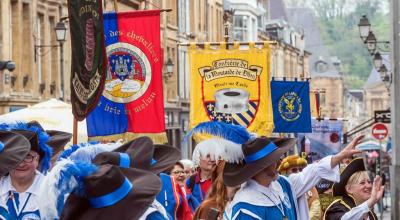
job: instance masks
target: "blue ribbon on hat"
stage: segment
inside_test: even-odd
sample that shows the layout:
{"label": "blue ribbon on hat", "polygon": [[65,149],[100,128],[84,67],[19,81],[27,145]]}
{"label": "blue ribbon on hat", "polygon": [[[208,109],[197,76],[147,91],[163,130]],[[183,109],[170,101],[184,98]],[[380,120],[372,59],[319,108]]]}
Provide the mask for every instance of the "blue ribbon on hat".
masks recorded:
{"label": "blue ribbon on hat", "polygon": [[277,149],[279,148],[271,141],[270,143],[258,151],[250,155],[244,157],[246,158],[244,159],[246,163],[251,163],[256,161],[268,155]]}
{"label": "blue ribbon on hat", "polygon": [[116,190],[108,194],[101,196],[97,197],[89,198],[89,202],[92,207],[95,208],[100,208],[114,205],[115,204],[121,200],[126,197],[133,187],[129,180],[125,177],[125,180],[121,186]]}
{"label": "blue ribbon on hat", "polygon": [[120,161],[119,163],[119,167],[125,168],[129,168],[130,166],[130,156],[126,153],[119,153],[120,158],[119,156]]}
{"label": "blue ribbon on hat", "polygon": [[4,149],[5,145],[4,146],[3,142],[0,141],[0,153],[2,153]]}

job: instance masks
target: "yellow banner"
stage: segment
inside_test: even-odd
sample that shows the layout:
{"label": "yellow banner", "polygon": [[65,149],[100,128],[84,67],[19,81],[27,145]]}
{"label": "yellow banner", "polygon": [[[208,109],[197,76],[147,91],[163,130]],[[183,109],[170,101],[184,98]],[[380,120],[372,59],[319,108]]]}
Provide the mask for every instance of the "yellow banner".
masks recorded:
{"label": "yellow banner", "polygon": [[269,66],[270,58],[270,49],[267,42],[261,48],[257,48],[254,43],[250,43],[249,48],[244,50],[240,49],[237,42],[232,49],[227,50],[222,42],[219,48],[211,48],[209,44],[205,44],[204,49],[197,49],[194,43],[190,45],[189,50],[191,70],[190,111],[190,127],[192,128],[201,122],[210,121],[216,121],[245,126],[251,132],[257,133],[259,135],[271,135],[273,128],[273,115],[270,90],[270,70]]}

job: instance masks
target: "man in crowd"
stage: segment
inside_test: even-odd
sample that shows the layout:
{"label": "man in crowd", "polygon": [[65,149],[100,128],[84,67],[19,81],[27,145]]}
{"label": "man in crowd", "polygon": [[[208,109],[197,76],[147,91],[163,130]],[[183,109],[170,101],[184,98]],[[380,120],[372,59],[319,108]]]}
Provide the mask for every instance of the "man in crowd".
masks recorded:
{"label": "man in crowd", "polygon": [[[278,170],[281,175],[290,176],[291,174],[295,174],[301,172],[307,165],[307,160],[297,155],[292,155],[285,157],[281,162],[278,169]],[[322,217],[322,212],[318,194],[317,189],[314,187],[306,193],[307,204],[309,208],[309,214],[310,220],[320,220]]]}
{"label": "man in crowd", "polygon": [[271,139],[264,137],[257,138],[247,142],[242,146],[244,160],[240,163],[227,163],[224,170],[224,183],[228,186],[237,186],[245,183],[235,195],[234,200],[225,208],[225,218],[234,220],[253,219],[287,219],[291,220],[300,219],[309,219],[309,215],[305,193],[317,184],[323,178],[338,182],[340,178],[338,165],[342,159],[361,152],[353,149],[362,138],[362,136],[355,139],[346,147],[342,151],[335,155],[326,157],[317,163],[309,165],[301,172],[291,175],[287,178],[283,176],[279,176],[277,170],[277,162],[283,154],[296,144],[294,139]]}

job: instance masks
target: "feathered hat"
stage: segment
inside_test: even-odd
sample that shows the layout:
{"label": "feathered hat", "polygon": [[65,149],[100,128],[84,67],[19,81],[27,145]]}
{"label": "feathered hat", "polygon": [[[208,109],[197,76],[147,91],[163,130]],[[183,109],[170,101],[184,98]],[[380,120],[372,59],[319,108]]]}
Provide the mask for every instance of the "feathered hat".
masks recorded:
{"label": "feathered hat", "polygon": [[148,170],[155,174],[158,174],[168,169],[176,163],[181,157],[181,152],[177,148],[167,145],[154,145],[152,140],[148,137],[140,137],[130,141],[119,147],[111,152],[104,152],[99,154],[94,158],[93,162],[97,164],[110,164],[141,169]]}
{"label": "feathered hat", "polygon": [[39,165],[38,170],[45,174],[50,167],[51,165],[51,158],[53,154],[53,149],[46,144],[49,139],[49,135],[40,127],[26,123],[18,122],[19,123],[7,124],[0,124],[0,130],[8,130],[22,135],[30,141],[31,146],[31,150],[36,151],[40,156]]}
{"label": "feathered hat", "polygon": [[28,122],[29,127],[30,126],[35,126],[46,132],[49,136],[49,140],[45,143],[48,145],[53,149],[53,155],[58,155],[56,154],[63,150],[67,143],[71,140],[72,136],[72,134],[71,133],[55,130],[46,130],[42,127],[40,123],[36,121],[32,121]]}
{"label": "feathered hat", "polygon": [[278,169],[278,170],[280,174],[286,174],[288,170],[294,167],[303,167],[307,166],[307,162],[304,158],[300,157],[297,155],[292,155],[285,157],[281,162]]}
{"label": "feathered hat", "polygon": [[234,125],[218,122],[208,122],[204,122],[199,124],[188,133],[185,138],[186,139],[193,136],[199,135],[203,135],[210,136],[210,139],[199,142],[196,146],[193,153],[192,159],[196,168],[199,167],[200,157],[209,156],[215,160],[224,160],[228,162],[237,163],[243,159],[243,154],[242,150],[241,145],[254,137],[254,135],[250,133],[243,127],[238,125]]}
{"label": "feathered hat", "polygon": [[89,163],[93,162],[92,161],[96,156],[98,154],[105,152],[113,151],[114,150],[122,145],[122,141],[118,141],[114,143],[111,143],[90,142],[73,145],[69,148],[61,152],[57,160],[58,161],[62,160],[63,159],[70,159],[74,161],[79,161]]}

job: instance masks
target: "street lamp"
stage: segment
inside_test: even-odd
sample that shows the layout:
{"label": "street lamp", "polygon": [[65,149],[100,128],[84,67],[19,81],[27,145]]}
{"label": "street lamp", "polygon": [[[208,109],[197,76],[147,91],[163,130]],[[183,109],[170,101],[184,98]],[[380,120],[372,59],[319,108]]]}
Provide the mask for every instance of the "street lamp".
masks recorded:
{"label": "street lamp", "polygon": [[366,15],[363,15],[360,20],[358,25],[359,27],[359,31],[360,37],[363,41],[371,55],[375,55],[374,54],[376,50],[388,52],[390,51],[390,42],[388,41],[378,41],[371,29],[371,24],[370,24]]}
{"label": "street lamp", "polygon": [[166,65],[167,70],[166,75],[168,78],[172,77],[173,72],[174,64],[170,58],[168,58]]}
{"label": "street lamp", "polygon": [[383,64],[382,57],[379,52],[376,52],[373,59],[374,66],[378,71],[379,69],[382,65]]}
{"label": "street lamp", "polygon": [[358,27],[359,25],[359,30],[361,39],[364,41],[365,41],[365,40],[369,34],[371,25],[369,22],[368,17],[367,19],[366,15],[363,15],[359,22]]}
{"label": "street lamp", "polygon": [[384,51],[385,53],[390,51],[390,41],[378,41],[375,35],[371,29],[371,24],[370,24],[365,14],[360,19],[358,26],[359,26],[360,37],[363,41],[367,48],[371,56],[373,56],[373,64],[375,68],[379,73],[382,81],[389,90],[392,79],[391,72],[389,72],[385,64],[383,64],[383,59],[380,52]]}
{"label": "street lamp", "polygon": [[60,21],[60,22],[57,23],[55,28],[54,29],[56,33],[57,42],[58,40],[61,43],[65,42],[66,38],[66,34],[67,28],[65,24],[65,23]]}
{"label": "street lamp", "polygon": [[376,49],[377,44],[377,40],[373,32],[371,31],[370,31],[364,43],[366,44],[367,48],[371,55],[374,54],[374,53]]}
{"label": "street lamp", "polygon": [[3,70],[7,69],[9,71],[13,71],[15,68],[15,63],[12,61],[1,61],[0,59],[0,71]]}
{"label": "street lamp", "polygon": [[64,58],[63,43],[65,42],[66,38],[66,34],[67,28],[64,22],[61,21],[57,23],[55,28],[54,29],[56,33],[56,37],[58,42],[59,42],[60,52],[60,75],[61,79],[60,83],[61,89],[61,98],[64,102],[65,98],[64,87]]}

